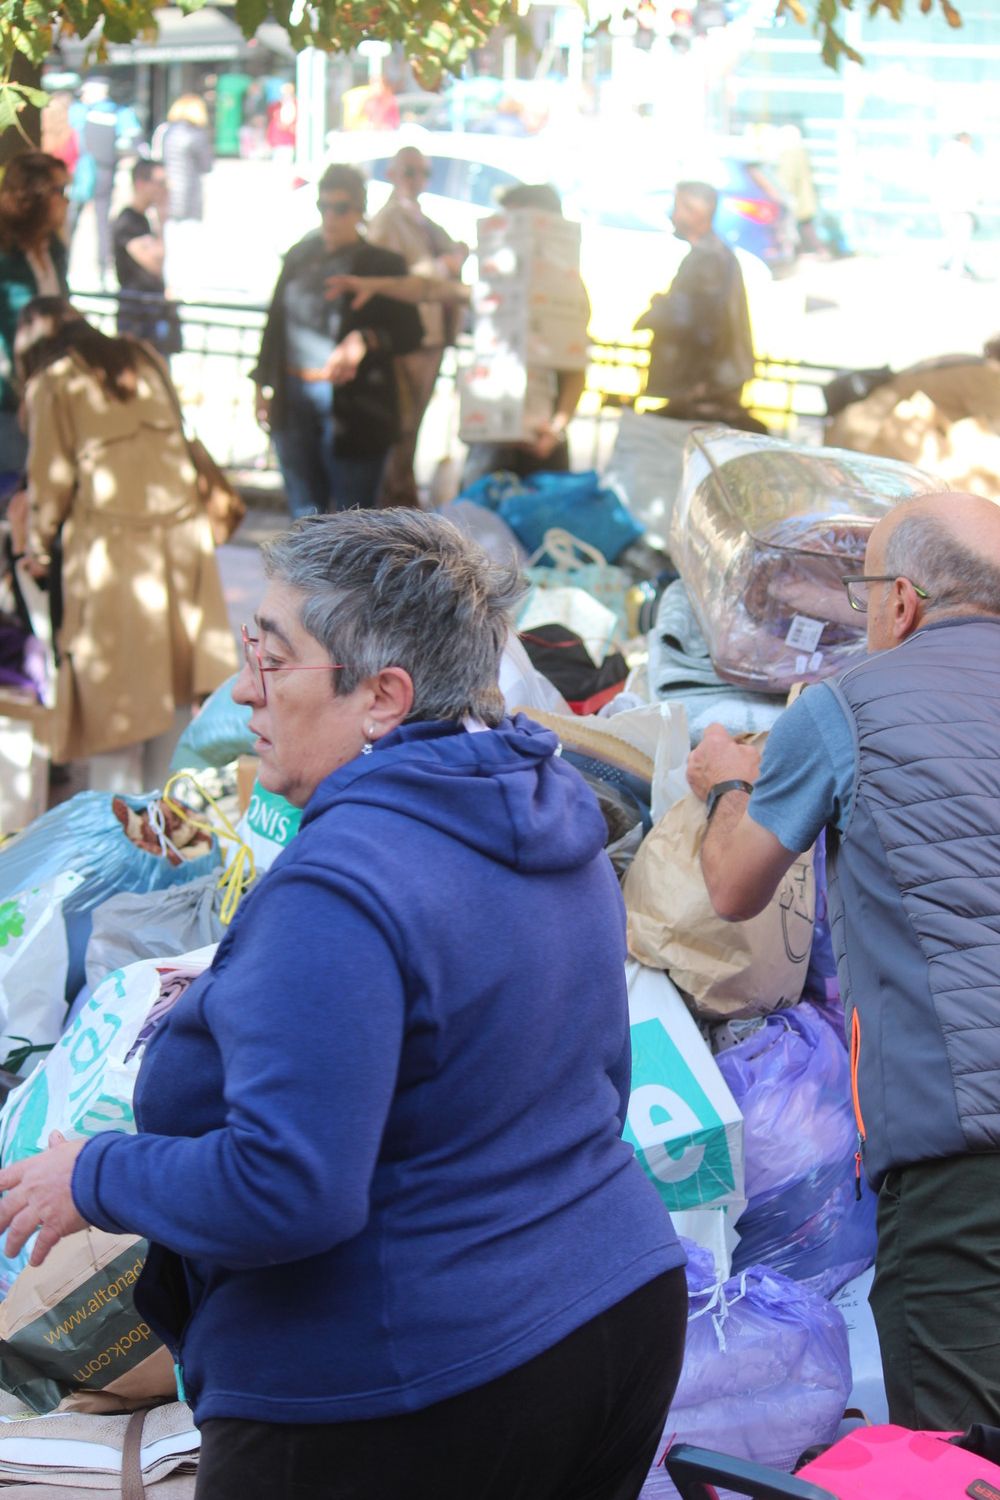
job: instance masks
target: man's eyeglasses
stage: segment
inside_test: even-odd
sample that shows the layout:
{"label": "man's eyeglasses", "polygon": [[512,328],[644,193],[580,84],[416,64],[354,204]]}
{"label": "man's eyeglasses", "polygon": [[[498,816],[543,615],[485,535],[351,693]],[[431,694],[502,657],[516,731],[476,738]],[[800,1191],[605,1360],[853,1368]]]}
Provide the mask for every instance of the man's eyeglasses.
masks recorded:
{"label": "man's eyeglasses", "polygon": [[[875,583],[894,582],[897,577],[905,577],[905,575],[847,575],[840,579],[846,590],[849,604],[852,610],[862,613],[868,613],[868,586]],[[927,591],[908,578],[904,581],[908,581],[919,599],[926,600],[930,597]]]}
{"label": "man's eyeglasses", "polygon": [[338,217],[345,217],[350,214],[357,211],[357,205],[349,199],[327,199],[319,198],[316,203],[321,216],[332,215]]}
{"label": "man's eyeglasses", "polygon": [[427,180],[429,176],[429,172],[427,168],[421,165],[409,165],[402,168],[402,175],[409,180]]}
{"label": "man's eyeglasses", "polygon": [[294,665],[264,666],[259,647],[259,638],[251,637],[245,624],[241,628],[242,645],[245,659],[250,675],[255,694],[265,703],[267,702],[266,673],[312,670],[310,671],[329,671],[343,669],[343,664],[327,663],[316,665]]}

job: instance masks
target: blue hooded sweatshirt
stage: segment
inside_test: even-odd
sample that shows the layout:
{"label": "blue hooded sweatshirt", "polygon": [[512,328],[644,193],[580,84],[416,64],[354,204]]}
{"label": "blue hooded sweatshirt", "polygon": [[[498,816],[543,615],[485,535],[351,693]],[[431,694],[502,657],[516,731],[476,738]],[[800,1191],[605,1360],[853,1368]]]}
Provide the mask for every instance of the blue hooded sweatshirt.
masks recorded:
{"label": "blue hooded sweatshirt", "polygon": [[555,756],[556,738],[524,718],[481,733],[438,722],[405,726],[323,780],[305,810],[300,831],[238,911],[209,972],[193,984],[152,1040],[134,1095],[140,1135],[103,1134],[86,1144],[75,1166],[73,1193],[81,1213],[98,1227],[142,1233],[153,1244],[136,1300],[179,1357],[197,1420],[224,1417],[280,1422],[336,1422],[412,1411],[485,1383],[526,1362],[685,1258],[659,1199],[621,1135],[631,1074],[621,896],[603,846],[604,819],[580,776]]}

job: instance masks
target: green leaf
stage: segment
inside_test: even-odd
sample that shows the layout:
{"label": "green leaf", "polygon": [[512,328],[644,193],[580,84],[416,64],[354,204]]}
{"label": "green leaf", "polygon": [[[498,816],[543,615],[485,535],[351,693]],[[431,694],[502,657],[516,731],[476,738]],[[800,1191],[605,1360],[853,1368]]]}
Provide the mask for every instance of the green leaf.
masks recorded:
{"label": "green leaf", "polygon": [[235,11],[235,17],[245,37],[251,38],[267,17],[269,8],[268,0],[236,0]]}
{"label": "green leaf", "polygon": [[9,87],[15,90],[23,96],[26,102],[38,108],[42,108],[49,102],[49,95],[47,91],[40,88],[31,87],[24,84],[12,82]]}

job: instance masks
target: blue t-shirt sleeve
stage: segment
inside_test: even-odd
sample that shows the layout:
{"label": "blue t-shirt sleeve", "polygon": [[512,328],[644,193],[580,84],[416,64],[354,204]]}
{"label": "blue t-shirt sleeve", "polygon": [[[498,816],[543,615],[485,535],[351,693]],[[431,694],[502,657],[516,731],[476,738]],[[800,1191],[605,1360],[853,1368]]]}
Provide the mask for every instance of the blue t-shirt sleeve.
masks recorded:
{"label": "blue t-shirt sleeve", "polygon": [[800,852],[808,850],[828,823],[843,832],[849,816],[855,778],[857,755],[853,730],[837,698],[827,685],[821,683],[807,690],[778,718],[767,740],[762,759],[761,770],[747,809],[752,819],[775,835],[787,851]]}

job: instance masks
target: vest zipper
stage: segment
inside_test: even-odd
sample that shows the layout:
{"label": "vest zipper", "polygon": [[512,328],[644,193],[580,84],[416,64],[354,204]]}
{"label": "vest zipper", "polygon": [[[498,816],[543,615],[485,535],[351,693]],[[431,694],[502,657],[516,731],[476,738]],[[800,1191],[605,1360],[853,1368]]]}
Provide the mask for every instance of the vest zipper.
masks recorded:
{"label": "vest zipper", "polygon": [[851,1025],[850,1062],[851,1086],[854,1115],[857,1127],[857,1149],[855,1155],[855,1199],[860,1202],[862,1192],[862,1151],[867,1137],[860,1103],[858,1082],[861,1042],[861,1029],[857,1007],[852,1010]]}

